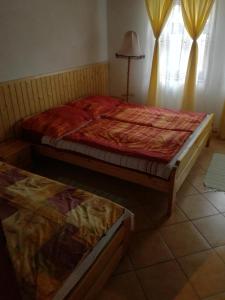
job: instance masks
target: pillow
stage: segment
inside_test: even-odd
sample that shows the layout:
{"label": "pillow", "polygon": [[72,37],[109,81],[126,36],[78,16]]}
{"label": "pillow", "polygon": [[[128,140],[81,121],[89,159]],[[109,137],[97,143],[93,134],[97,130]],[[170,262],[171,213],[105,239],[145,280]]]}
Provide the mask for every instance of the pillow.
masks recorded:
{"label": "pillow", "polygon": [[76,100],[73,101],[67,104],[67,105],[85,110],[87,112],[93,117],[91,118],[97,118],[103,115],[112,111],[119,105],[123,102],[122,101],[116,98],[111,97],[107,96],[90,96],[92,97],[87,97],[82,99]]}
{"label": "pillow", "polygon": [[37,115],[31,117],[24,120],[22,124],[22,128],[26,130],[43,136],[47,136],[55,138],[59,138],[65,134],[78,129],[86,124],[91,120],[91,116],[85,111],[79,108],[65,105],[63,106],[57,107],[41,113]]}

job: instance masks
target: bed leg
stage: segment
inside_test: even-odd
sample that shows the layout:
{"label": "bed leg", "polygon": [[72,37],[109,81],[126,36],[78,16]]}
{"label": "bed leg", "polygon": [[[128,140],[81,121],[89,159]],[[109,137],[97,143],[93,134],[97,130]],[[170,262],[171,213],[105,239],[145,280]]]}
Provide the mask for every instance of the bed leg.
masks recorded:
{"label": "bed leg", "polygon": [[174,206],[176,198],[176,194],[174,190],[172,191],[170,191],[172,192],[167,195],[169,195],[168,200],[167,215],[167,217],[170,217],[173,211]]}
{"label": "bed leg", "polygon": [[210,145],[211,137],[211,136],[210,136],[207,141],[206,144],[207,149]]}
{"label": "bed leg", "polygon": [[170,189],[168,193],[168,202],[167,213],[167,217],[170,217],[173,211],[174,203],[175,205],[176,195],[175,182],[176,170],[176,166],[172,171],[170,177]]}

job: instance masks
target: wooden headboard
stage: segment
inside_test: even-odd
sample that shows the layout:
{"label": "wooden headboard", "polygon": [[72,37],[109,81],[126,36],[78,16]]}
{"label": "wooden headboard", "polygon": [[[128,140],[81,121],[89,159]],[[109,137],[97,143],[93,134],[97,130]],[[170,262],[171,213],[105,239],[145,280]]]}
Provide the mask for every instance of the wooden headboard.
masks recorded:
{"label": "wooden headboard", "polygon": [[80,68],[67,70],[56,73],[46,74],[38,76],[26,78],[0,83],[0,141],[3,141],[17,135],[14,125],[20,120],[25,117],[45,110],[52,107],[59,105],[80,97],[90,95],[108,95],[108,63],[100,63],[96,64],[84,66]]}

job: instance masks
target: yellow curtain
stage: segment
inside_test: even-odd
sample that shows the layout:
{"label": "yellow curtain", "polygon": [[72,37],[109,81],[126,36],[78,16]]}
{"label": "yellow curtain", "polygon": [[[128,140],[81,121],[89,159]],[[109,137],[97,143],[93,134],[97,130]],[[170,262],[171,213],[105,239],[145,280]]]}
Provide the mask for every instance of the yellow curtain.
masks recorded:
{"label": "yellow curtain", "polygon": [[172,6],[173,0],[145,0],[146,4],[147,10],[152,28],[155,39],[155,43],[153,56],[151,73],[148,94],[148,101],[147,99],[148,104],[152,105],[156,105],[157,103],[157,94],[158,76],[158,72],[159,50],[159,45],[158,41],[163,28],[165,24],[171,10]]}
{"label": "yellow curtain", "polygon": [[223,139],[225,139],[225,101],[224,104],[223,111],[222,113],[220,125],[219,132],[219,137]]}
{"label": "yellow curtain", "polygon": [[186,29],[193,40],[191,49],[189,57],[188,65],[186,74],[184,90],[182,108],[184,110],[194,110],[194,105],[195,105],[194,101],[195,93],[196,78],[198,55],[198,47],[197,40],[205,26],[207,20],[213,4],[214,0],[181,0],[181,5],[183,18]]}

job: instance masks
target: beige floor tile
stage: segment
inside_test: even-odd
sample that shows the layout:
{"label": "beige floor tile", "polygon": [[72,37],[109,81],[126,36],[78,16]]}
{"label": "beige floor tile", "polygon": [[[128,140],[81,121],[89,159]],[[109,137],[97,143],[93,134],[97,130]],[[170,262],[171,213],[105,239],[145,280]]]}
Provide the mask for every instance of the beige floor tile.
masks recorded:
{"label": "beige floor tile", "polygon": [[224,292],[225,290],[225,265],[221,259],[214,250],[208,250],[203,252],[184,257],[179,259],[179,262],[182,268],[188,277],[191,283],[201,298],[205,298],[213,295],[217,293]]}
{"label": "beige floor tile", "polygon": [[200,166],[198,162],[196,162],[189,173],[188,177],[189,176],[196,176],[201,175],[205,173],[205,170]]}
{"label": "beige floor tile", "polygon": [[187,218],[181,210],[176,206],[175,206],[173,210],[172,215],[168,218],[166,218],[165,223],[164,221],[163,226],[166,226],[179,223],[189,220]]}
{"label": "beige floor tile", "polygon": [[204,300],[225,300],[225,293],[221,293],[223,294],[218,294],[214,296],[210,297],[204,298]]}
{"label": "beige floor tile", "polygon": [[198,179],[199,178],[204,178],[205,174],[206,174],[206,170],[202,169],[202,167],[198,164],[196,164],[191,170],[188,175],[187,177],[187,181],[190,183],[191,183]]}
{"label": "beige floor tile", "polygon": [[150,223],[151,225],[149,226],[153,229],[159,228],[166,220],[168,220],[166,213],[167,213],[167,206],[168,208],[167,200],[163,200],[165,201],[152,201],[152,203],[148,205],[144,205],[143,208],[145,212],[145,213],[148,217]]}
{"label": "beige floor tile", "polygon": [[199,299],[183,273],[178,265],[175,261],[171,261],[137,271],[137,274],[140,280],[148,299],[151,300],[195,300]]}
{"label": "beige floor tile", "polygon": [[214,150],[211,148],[205,148],[202,152],[200,156],[199,155],[198,163],[202,169],[204,169],[206,172],[208,168],[211,161]]}
{"label": "beige floor tile", "polygon": [[133,264],[135,268],[140,268],[144,267],[172,259],[173,257],[170,251],[165,243],[159,234],[159,233],[148,231],[144,231],[146,232],[140,232],[136,233],[133,235],[129,249],[129,255]]}
{"label": "beige floor tile", "polygon": [[146,299],[143,293],[142,289],[136,276],[134,272],[130,272],[128,273],[127,273],[111,277],[108,282],[100,293],[96,298],[96,300],[140,300],[138,299],[142,300]]}
{"label": "beige floor tile", "polygon": [[212,141],[210,147],[211,148],[213,152],[221,153],[225,153],[225,144],[224,140],[215,139],[213,140]]}
{"label": "beige floor tile", "polygon": [[144,207],[140,206],[137,206],[130,209],[135,215],[135,232],[141,231],[152,227],[152,223],[151,220],[148,215]]}
{"label": "beige floor tile", "polygon": [[223,192],[211,192],[207,193],[204,193],[204,195],[217,209],[221,212],[225,212],[225,193]]}
{"label": "beige floor tile", "polygon": [[193,185],[192,185],[186,180],[181,187],[177,193],[177,199],[180,199],[178,198],[186,196],[191,195],[198,194],[198,191],[195,189]]}
{"label": "beige floor tile", "polygon": [[221,258],[224,262],[225,264],[225,246],[219,246],[221,247],[216,247],[215,250],[217,253]]}
{"label": "beige floor tile", "polygon": [[207,242],[190,222],[185,222],[183,223],[177,224],[165,227],[161,229],[161,233],[163,238],[170,249],[175,256],[178,257],[190,254],[211,248]]}
{"label": "beige floor tile", "polygon": [[211,203],[200,194],[196,195],[193,195],[185,197],[179,199],[177,203],[178,207],[182,209],[185,214],[191,219],[195,219],[207,216],[218,214],[219,212]]}
{"label": "beige floor tile", "polygon": [[120,262],[114,273],[114,275],[123,274],[121,273],[126,273],[133,270],[133,266],[128,255],[125,255]]}
{"label": "beige floor tile", "polygon": [[146,194],[146,189],[140,191],[140,188],[138,191],[139,195],[137,195],[138,200],[140,205],[153,205],[153,207],[163,207],[165,201],[167,196],[166,195],[166,194],[159,191],[154,190],[152,189],[148,189]]}
{"label": "beige floor tile", "polygon": [[191,178],[189,176],[188,180],[194,187],[198,192],[203,193],[213,191],[213,189],[205,186],[204,184],[204,180],[205,174],[201,175]]}
{"label": "beige floor tile", "polygon": [[[130,197],[125,198],[119,197],[115,197],[115,199],[113,201],[131,210],[136,207],[140,207],[140,203],[137,200],[129,198]],[[107,196],[106,197],[107,199]]]}
{"label": "beige floor tile", "polygon": [[213,247],[225,245],[225,217],[222,215],[217,215],[213,216],[207,217],[197,220],[193,221],[193,222],[198,229],[202,234],[209,242]]}

